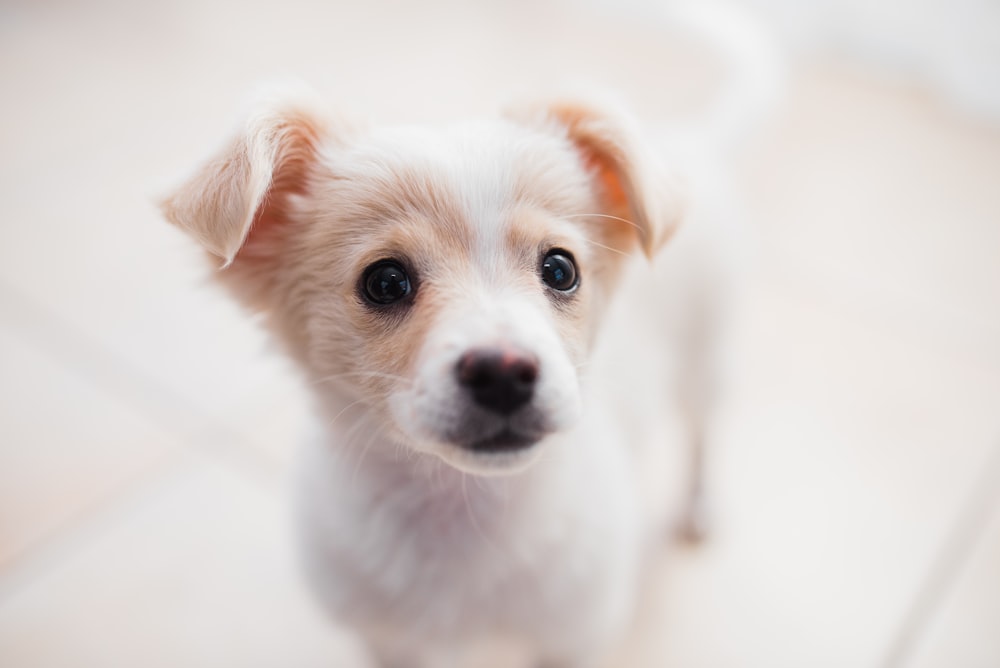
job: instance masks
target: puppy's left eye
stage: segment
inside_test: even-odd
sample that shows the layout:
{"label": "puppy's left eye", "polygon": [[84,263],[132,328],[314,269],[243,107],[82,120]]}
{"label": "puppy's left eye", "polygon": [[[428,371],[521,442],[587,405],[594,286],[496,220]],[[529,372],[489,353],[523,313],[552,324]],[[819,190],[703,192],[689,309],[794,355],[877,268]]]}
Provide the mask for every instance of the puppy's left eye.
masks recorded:
{"label": "puppy's left eye", "polygon": [[541,268],[541,277],[544,283],[553,289],[563,292],[569,292],[576,288],[579,282],[579,278],[576,266],[571,255],[566,251],[559,249],[553,249],[544,257]]}
{"label": "puppy's left eye", "polygon": [[399,263],[389,260],[382,260],[368,267],[365,271],[362,284],[365,295],[370,301],[378,305],[387,305],[401,300],[412,292],[412,284],[405,270]]}

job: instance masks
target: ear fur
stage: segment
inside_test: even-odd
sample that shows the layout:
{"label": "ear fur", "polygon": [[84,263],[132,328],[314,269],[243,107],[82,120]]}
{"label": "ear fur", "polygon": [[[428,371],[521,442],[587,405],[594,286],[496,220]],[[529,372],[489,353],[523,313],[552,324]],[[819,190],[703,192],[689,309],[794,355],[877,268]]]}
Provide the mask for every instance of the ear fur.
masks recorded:
{"label": "ear fur", "polygon": [[622,218],[633,224],[641,249],[651,259],[671,237],[682,217],[683,204],[679,187],[644,145],[633,120],[628,114],[608,104],[567,100],[561,100],[513,113],[513,119],[561,132],[574,144],[584,163],[592,173],[595,185],[608,214]]}
{"label": "ear fur", "polygon": [[329,131],[322,116],[308,93],[283,91],[260,97],[241,131],[224,148],[170,195],[160,201],[161,209],[168,221],[186,231],[228,267],[240,257],[266,255],[282,224],[288,195],[304,191],[307,184],[310,168],[315,160],[319,144]]}

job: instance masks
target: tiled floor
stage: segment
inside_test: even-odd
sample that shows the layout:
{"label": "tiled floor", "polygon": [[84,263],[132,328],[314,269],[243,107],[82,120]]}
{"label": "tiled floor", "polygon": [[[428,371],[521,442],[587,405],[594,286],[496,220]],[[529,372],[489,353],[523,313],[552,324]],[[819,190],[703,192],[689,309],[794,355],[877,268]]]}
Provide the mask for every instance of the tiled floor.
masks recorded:
{"label": "tiled floor", "polygon": [[[286,475],[306,394],[252,322],[207,285],[194,247],[158,218],[150,196],[216,141],[239,97],[258,79],[293,73],[358,113],[391,119],[451,117],[488,111],[497,103],[563,78],[586,78],[621,88],[647,120],[678,115],[703,100],[717,73],[691,45],[664,38],[658,27],[547,6],[383,3],[196,3],[142,6],[108,0],[94,5],[10,3],[0,7],[0,191],[4,203],[0,250],[0,666],[361,666],[351,639],[322,620],[298,580],[288,529]],[[629,668],[760,666],[1000,666],[1000,156],[1000,129],[960,116],[921,93],[834,63],[802,63],[792,80],[787,108],[739,160],[738,178],[763,243],[738,337],[741,354],[713,457],[714,535],[702,548],[670,551],[648,593],[641,623],[614,665]]]}

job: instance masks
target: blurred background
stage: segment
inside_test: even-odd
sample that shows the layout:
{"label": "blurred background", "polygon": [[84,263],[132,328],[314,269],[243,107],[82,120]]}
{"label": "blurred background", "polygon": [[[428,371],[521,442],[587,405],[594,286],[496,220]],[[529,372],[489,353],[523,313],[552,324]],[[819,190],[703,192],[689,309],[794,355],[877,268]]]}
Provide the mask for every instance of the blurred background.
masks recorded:
{"label": "blurred background", "polygon": [[[364,666],[352,637],[323,620],[298,578],[289,527],[289,469],[307,404],[297,378],[254,323],[211,286],[199,250],[158,216],[152,200],[229,132],[246,92],[260,81],[292,77],[310,82],[337,109],[379,121],[436,121],[491,113],[503,103],[581,79],[618,89],[648,126],[699,117],[725,77],[717,54],[664,18],[666,3],[649,0],[371,1],[3,1],[0,11],[0,666]],[[731,176],[760,247],[736,341],[740,353],[711,457],[713,533],[700,547],[667,549],[636,628],[611,665],[620,668],[834,666],[1000,666],[1000,5],[991,0],[746,0],[787,54],[786,96],[754,138],[732,157]]]}

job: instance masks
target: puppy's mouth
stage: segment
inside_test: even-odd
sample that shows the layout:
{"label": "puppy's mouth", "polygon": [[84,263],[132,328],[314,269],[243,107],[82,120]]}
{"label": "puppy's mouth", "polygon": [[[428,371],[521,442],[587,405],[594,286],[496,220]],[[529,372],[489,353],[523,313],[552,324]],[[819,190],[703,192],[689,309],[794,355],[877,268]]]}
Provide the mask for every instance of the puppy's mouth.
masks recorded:
{"label": "puppy's mouth", "polygon": [[460,437],[445,438],[434,451],[440,457],[454,468],[471,474],[491,476],[516,474],[527,469],[538,457],[542,447],[541,442],[553,432],[537,425],[527,426],[505,422],[496,429],[483,429],[481,425],[476,432],[467,431]]}
{"label": "puppy's mouth", "polygon": [[461,443],[460,447],[473,452],[484,453],[493,453],[512,452],[529,448],[540,440],[544,434],[537,431],[525,433],[516,431],[508,426],[503,428],[495,434],[487,437]]}

